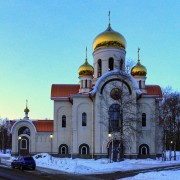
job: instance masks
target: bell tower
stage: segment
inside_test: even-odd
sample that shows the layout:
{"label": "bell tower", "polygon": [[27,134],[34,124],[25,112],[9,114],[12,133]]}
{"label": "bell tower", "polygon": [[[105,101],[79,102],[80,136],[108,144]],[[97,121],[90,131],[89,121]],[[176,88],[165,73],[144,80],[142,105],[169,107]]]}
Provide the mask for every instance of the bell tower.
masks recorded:
{"label": "bell tower", "polygon": [[92,81],[94,72],[94,68],[88,63],[87,56],[87,46],[86,48],[86,56],[84,64],[82,64],[79,68],[78,72],[80,81],[80,86],[79,93],[89,93],[89,92],[92,88]]}
{"label": "bell tower", "polygon": [[140,52],[140,48],[138,48],[138,59],[137,63],[131,70],[131,74],[136,80],[138,84],[140,90],[144,93],[146,93],[145,87],[145,83],[146,79],[147,70],[145,66],[141,65],[140,60],[139,54]]}

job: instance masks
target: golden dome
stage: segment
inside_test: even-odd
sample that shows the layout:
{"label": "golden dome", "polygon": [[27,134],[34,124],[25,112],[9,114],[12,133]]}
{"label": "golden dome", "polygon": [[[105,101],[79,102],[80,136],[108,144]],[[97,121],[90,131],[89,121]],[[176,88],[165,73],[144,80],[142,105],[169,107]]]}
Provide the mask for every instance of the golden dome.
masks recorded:
{"label": "golden dome", "polygon": [[86,56],[85,63],[80,66],[78,72],[79,76],[92,76],[94,73],[94,68],[88,63],[87,58],[87,46],[86,48]]}
{"label": "golden dome", "polygon": [[79,68],[78,72],[79,76],[92,76],[94,73],[94,69],[88,62],[86,57],[85,62],[85,63],[79,67]]}
{"label": "golden dome", "polygon": [[78,72],[79,76],[92,76],[94,73],[94,68],[87,62],[87,58],[85,62],[85,63],[79,67],[79,68]]}
{"label": "golden dome", "polygon": [[108,27],[104,32],[103,32],[98,35],[95,39],[93,43],[93,51],[100,48],[111,47],[121,48],[125,49],[126,47],[126,41],[124,37],[119,33],[115,31],[111,28],[110,23]]}
{"label": "golden dome", "polygon": [[135,77],[136,76],[146,76],[147,72],[147,70],[145,66],[141,65],[140,60],[138,60],[138,62],[131,70],[131,75]]}
{"label": "golden dome", "polygon": [[27,114],[30,110],[26,107],[24,110],[25,113]]}
{"label": "golden dome", "polygon": [[29,111],[28,107],[27,103],[28,105],[28,100],[26,100],[26,108],[24,110],[25,113],[28,114],[30,110]]}
{"label": "golden dome", "polygon": [[147,72],[147,70],[145,66],[141,65],[139,56],[140,48],[138,48],[138,61],[136,65],[131,69],[131,75],[135,77],[138,76],[146,76]]}

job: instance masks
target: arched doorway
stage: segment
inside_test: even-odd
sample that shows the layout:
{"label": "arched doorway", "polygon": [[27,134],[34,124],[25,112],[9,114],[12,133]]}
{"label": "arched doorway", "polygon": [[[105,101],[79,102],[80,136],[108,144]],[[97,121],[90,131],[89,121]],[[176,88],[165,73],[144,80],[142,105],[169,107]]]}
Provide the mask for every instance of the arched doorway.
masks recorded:
{"label": "arched doorway", "polygon": [[18,155],[29,155],[30,153],[30,139],[29,141],[30,137],[31,133],[30,134],[30,129],[28,127],[24,126],[20,128],[19,127],[18,134]]}
{"label": "arched doorway", "polygon": [[18,155],[29,155],[30,154],[29,149],[29,138],[25,136],[19,136],[18,143]]}

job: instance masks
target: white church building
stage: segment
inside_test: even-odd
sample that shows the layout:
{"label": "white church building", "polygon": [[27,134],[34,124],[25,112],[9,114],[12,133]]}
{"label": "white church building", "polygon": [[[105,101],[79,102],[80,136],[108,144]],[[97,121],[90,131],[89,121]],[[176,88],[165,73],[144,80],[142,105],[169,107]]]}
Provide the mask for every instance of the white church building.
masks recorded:
{"label": "white church building", "polygon": [[78,71],[79,83],[75,84],[53,84],[51,91],[51,98],[54,102],[54,120],[43,121],[39,120],[29,120],[27,108],[25,110],[26,115],[24,119],[13,121],[11,130],[12,136],[12,153],[17,154],[17,153],[26,152],[33,154],[41,152],[49,152],[55,156],[64,157],[72,157],[91,158],[110,157],[117,161],[125,157],[132,158],[143,158],[147,157],[154,158],[162,154],[162,125],[159,116],[159,106],[162,96],[161,88],[157,85],[146,85],[147,72],[146,67],[141,64],[138,49],[137,64],[131,69],[131,73],[126,71],[126,40],[120,33],[113,30],[109,22],[107,29],[95,38],[93,44],[93,66],[88,63],[87,54],[87,50],[84,64],[80,66]]}

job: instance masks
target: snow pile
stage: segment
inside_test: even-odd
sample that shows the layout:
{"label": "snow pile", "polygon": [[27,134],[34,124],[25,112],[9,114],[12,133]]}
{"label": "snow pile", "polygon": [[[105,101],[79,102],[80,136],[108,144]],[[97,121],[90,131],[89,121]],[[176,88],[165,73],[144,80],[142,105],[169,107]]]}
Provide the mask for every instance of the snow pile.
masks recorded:
{"label": "snow pile", "polygon": [[175,164],[179,164],[180,160],[174,161],[165,161],[165,162],[160,160],[146,159],[135,160],[135,159],[131,160],[127,159],[123,161],[119,162],[117,162],[109,163],[109,159],[105,159],[107,158],[97,160],[91,159],[81,159],[61,158],[57,158],[53,157],[46,153],[42,153],[34,156],[35,161],[37,166],[42,167],[54,169],[72,173],[81,174],[86,174],[105,173],[119,171],[124,171],[138,169],[142,169],[155,167],[164,166]]}

